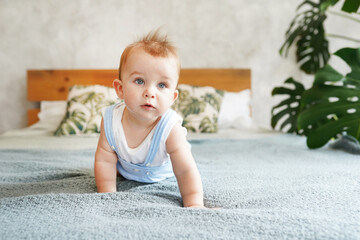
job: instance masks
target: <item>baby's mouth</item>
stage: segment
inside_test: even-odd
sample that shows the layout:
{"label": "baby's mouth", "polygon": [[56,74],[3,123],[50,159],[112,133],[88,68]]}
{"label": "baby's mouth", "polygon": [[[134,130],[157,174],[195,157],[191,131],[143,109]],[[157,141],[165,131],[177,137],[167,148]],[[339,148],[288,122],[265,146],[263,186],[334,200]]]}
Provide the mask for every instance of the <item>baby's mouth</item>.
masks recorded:
{"label": "baby's mouth", "polygon": [[148,109],[152,109],[155,107],[153,105],[149,104],[145,104],[141,106],[144,108]]}

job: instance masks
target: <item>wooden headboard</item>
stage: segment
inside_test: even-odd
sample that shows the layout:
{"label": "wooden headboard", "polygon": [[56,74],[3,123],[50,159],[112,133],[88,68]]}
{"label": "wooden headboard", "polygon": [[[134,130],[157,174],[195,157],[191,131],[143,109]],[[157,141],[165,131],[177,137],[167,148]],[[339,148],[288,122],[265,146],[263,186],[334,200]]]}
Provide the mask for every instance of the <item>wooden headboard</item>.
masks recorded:
{"label": "wooden headboard", "polygon": [[[118,70],[90,69],[85,70],[27,70],[27,97],[29,101],[38,102],[45,100],[66,100],[70,86],[77,85],[93,85],[97,84],[111,87],[114,79],[118,78]],[[250,69],[182,69],[180,73],[180,78],[179,83],[184,84],[190,84],[196,86],[212,86],[218,89],[235,92],[247,89],[251,89],[251,73]],[[37,109],[28,109],[28,126],[38,121],[37,113],[41,110]]]}

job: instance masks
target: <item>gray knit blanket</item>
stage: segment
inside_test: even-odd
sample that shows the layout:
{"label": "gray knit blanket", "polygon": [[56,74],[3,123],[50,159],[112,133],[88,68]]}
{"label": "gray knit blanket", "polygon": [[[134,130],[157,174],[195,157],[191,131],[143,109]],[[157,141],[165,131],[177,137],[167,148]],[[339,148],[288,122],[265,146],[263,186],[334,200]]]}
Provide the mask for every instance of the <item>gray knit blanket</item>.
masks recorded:
{"label": "gray knit blanket", "polygon": [[207,209],[183,209],[176,179],[172,178],[155,184],[143,184],[118,178],[116,193],[97,194],[93,172],[94,149],[76,150],[0,150],[0,239],[249,239],[360,239],[360,156],[325,147],[317,150],[306,149],[305,138],[291,135],[280,135],[260,139],[238,140],[205,140],[191,141],[193,154],[201,174],[204,187],[204,198]]}

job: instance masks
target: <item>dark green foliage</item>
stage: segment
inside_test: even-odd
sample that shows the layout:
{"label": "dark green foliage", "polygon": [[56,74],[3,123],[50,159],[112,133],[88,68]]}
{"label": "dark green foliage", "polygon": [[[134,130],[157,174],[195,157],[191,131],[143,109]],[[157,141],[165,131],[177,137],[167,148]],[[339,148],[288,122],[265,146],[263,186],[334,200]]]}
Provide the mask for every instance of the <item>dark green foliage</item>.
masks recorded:
{"label": "dark green foliage", "polygon": [[277,95],[288,95],[289,97],[284,100],[277,105],[272,108],[272,114],[271,125],[274,129],[278,123],[281,119],[285,118],[279,129],[283,130],[287,125],[291,125],[287,133],[295,133],[299,134],[297,126],[297,118],[300,111],[300,105],[301,97],[305,89],[303,85],[292,78],[288,78],[285,83],[294,85],[294,89],[287,88],[283,87],[278,87],[274,88],[272,92],[272,96]]}
{"label": "dark green foliage", "polygon": [[318,71],[315,76],[315,80],[313,86],[302,94],[301,105],[302,110],[298,117],[298,128],[303,130],[305,135],[307,135],[307,144],[309,148],[318,148],[323,146],[331,139],[344,132],[360,140],[360,49],[344,48],[334,53],[346,62],[351,67],[351,72],[344,76],[328,65]]}
{"label": "dark green foliage", "polygon": [[[282,129],[290,123],[291,127],[288,132],[295,132],[298,134],[303,134],[307,136],[307,146],[310,148],[318,148],[323,146],[332,138],[336,138],[342,135],[347,134],[360,141],[360,49],[345,48],[341,49],[334,54],[344,60],[352,70],[344,76],[329,65],[327,63],[330,57],[328,47],[328,42],[325,36],[324,23],[326,19],[326,13],[329,7],[333,6],[339,2],[343,3],[341,11],[349,13],[355,13],[359,10],[360,4],[360,0],[320,0],[316,2],[310,0],[306,0],[301,3],[297,9],[298,13],[290,25],[286,33],[286,39],[280,50],[280,54],[287,55],[290,47],[295,43],[297,47],[296,54],[301,69],[307,73],[315,74],[315,79],[313,85],[309,90],[303,91],[300,98],[295,98],[298,86],[294,90],[282,88],[275,88],[272,95],[283,94],[288,94],[289,98],[280,103],[272,109],[272,119],[271,123],[273,128],[278,125],[279,120],[288,114],[288,117],[279,128]],[[298,100],[301,104],[295,108],[290,106]],[[287,82],[295,84],[293,79],[288,79]],[[341,16],[350,17],[345,15]]]}
{"label": "dark green foliage", "polygon": [[335,4],[338,1],[330,0],[320,0],[320,2],[316,3],[312,1],[305,1],[299,5],[297,14],[291,23],[289,28],[286,33],[286,39],[280,50],[280,54],[287,54],[290,47],[295,41],[297,45],[297,52],[296,50],[297,61],[301,64],[300,68],[305,72],[310,74],[314,73],[319,69],[326,64],[330,56],[328,48],[328,42],[326,38],[323,24],[326,18],[325,12],[328,7]]}
{"label": "dark green foliage", "polygon": [[357,12],[360,6],[360,0],[345,0],[345,2],[341,9],[342,11],[350,13]]}
{"label": "dark green foliage", "polygon": [[[324,31],[324,22],[327,17],[326,13],[329,7],[338,3],[338,0],[321,0],[317,2],[306,0],[300,4],[297,9],[298,13],[291,23],[286,33],[286,39],[279,51],[281,55],[287,55],[289,49],[295,42],[297,47],[296,54],[297,60],[300,64],[300,69],[309,74],[314,74],[321,68],[326,65],[330,57],[329,50],[329,44]],[[353,13],[358,11],[360,4],[360,0],[345,0],[341,10],[349,13]]]}

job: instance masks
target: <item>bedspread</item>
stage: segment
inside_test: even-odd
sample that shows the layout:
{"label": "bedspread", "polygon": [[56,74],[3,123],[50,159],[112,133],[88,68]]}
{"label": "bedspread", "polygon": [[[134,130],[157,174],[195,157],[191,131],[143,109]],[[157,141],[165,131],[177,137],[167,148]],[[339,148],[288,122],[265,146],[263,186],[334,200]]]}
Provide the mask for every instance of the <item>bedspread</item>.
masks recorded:
{"label": "bedspread", "polygon": [[146,184],[134,182],[118,177],[116,193],[96,193],[96,189],[93,171],[95,149],[58,150],[22,149],[13,150],[7,149],[0,150],[0,236],[4,239],[21,239],[28,238],[51,239],[155,239],[327,239],[360,239],[360,161],[359,156],[327,148],[312,150],[306,149],[305,138],[286,134],[256,139],[244,139],[232,140],[228,139],[192,140],[192,151],[201,174],[204,187],[204,201],[208,209],[190,209],[181,207],[181,199],[175,177],[153,184]]}

